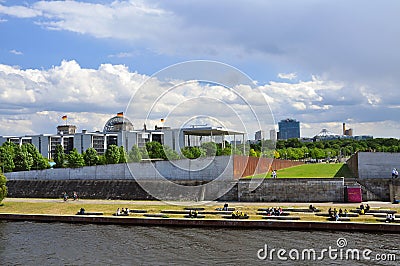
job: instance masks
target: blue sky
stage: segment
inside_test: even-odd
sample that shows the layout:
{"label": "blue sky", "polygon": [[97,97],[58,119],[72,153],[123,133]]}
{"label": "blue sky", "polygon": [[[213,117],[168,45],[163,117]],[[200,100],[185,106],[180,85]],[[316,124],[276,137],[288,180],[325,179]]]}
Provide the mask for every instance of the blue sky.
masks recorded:
{"label": "blue sky", "polygon": [[400,137],[400,89],[400,52],[400,1],[319,1],[315,0],[293,1],[113,1],[17,1],[0,0],[0,135],[19,135],[39,133],[52,133],[64,113],[81,129],[100,129],[109,116],[124,109],[136,87],[147,77],[160,70],[173,64],[188,60],[215,60],[234,66],[254,79],[267,99],[276,120],[292,117],[302,122],[302,136],[313,136],[323,128],[341,134],[341,123],[345,122],[359,135],[365,134],[388,137]]}

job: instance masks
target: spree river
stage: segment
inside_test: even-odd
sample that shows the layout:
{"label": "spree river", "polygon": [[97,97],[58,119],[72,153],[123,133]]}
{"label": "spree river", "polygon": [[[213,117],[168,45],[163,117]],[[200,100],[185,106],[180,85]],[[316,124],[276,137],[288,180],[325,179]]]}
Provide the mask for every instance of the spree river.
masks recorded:
{"label": "spree river", "polygon": [[[328,265],[340,265],[344,264],[357,265],[397,265],[400,260],[400,235],[395,234],[335,232],[323,231],[299,231],[251,229],[205,228],[191,228],[177,227],[102,225],[88,224],[17,222],[8,222],[2,221],[0,225],[0,265],[186,265],[213,265],[217,264],[230,265]],[[359,252],[360,257],[357,261],[356,253],[345,256],[349,249]],[[279,258],[277,254],[278,249],[286,251],[281,251]],[[310,250],[315,250],[315,258]]]}

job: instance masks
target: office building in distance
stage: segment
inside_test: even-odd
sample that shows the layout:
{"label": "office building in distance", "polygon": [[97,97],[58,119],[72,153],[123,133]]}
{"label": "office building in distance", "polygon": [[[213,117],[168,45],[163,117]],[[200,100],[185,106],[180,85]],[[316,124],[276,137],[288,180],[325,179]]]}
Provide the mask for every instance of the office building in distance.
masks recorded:
{"label": "office building in distance", "polygon": [[278,122],[279,131],[278,134],[278,139],[281,140],[285,140],[293,138],[300,138],[300,122],[294,119],[287,118]]}

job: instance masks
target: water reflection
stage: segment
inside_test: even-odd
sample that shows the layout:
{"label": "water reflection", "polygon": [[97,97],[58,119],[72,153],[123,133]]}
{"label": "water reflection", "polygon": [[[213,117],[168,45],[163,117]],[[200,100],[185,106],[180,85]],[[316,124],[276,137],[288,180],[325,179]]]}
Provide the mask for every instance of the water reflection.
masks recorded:
{"label": "water reflection", "polygon": [[[336,242],[339,237],[347,240],[347,248],[370,249],[374,252],[370,255],[394,253],[400,261],[400,252],[398,248],[400,241],[400,235],[392,234],[335,232],[317,231],[289,231],[283,230],[207,228],[157,227],[81,224],[47,223],[17,222],[0,222],[0,260],[2,265],[170,265],[203,264],[246,265],[250,263],[254,265],[262,265],[271,264],[270,260],[259,260],[256,252],[267,244],[269,248],[290,250],[314,249],[319,251],[330,246],[337,248]],[[275,254],[272,264],[289,265],[301,265],[322,264],[340,265],[347,262],[353,265],[397,265],[397,262],[356,261],[330,260],[327,255],[323,262],[305,261],[279,261]]]}

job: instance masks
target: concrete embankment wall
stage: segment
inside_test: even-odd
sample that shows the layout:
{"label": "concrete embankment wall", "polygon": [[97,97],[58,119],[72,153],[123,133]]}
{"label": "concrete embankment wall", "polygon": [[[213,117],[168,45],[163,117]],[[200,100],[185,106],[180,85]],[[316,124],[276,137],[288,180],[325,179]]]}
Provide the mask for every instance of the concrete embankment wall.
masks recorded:
{"label": "concrete embankment wall", "polygon": [[[82,198],[95,199],[112,199],[147,200],[156,198],[170,200],[189,200],[193,201],[214,200],[218,199],[226,201],[282,201],[293,202],[344,201],[343,193],[344,187],[342,179],[256,179],[252,181],[245,179],[233,180],[245,173],[268,171],[271,161],[265,158],[261,158],[237,156],[220,156],[212,158],[202,158],[194,160],[161,161],[124,164],[106,165],[69,169],[70,168],[7,173],[9,197],[59,198],[64,191],[71,195],[75,190]],[[277,169],[280,169],[277,164],[288,166],[299,164],[299,162],[284,162],[279,160],[275,162]]]}
{"label": "concrete embankment wall", "polygon": [[164,181],[148,181],[138,182],[134,180],[38,180],[13,180],[7,182],[8,192],[8,197],[21,198],[60,198],[63,192],[67,192],[68,195],[72,196],[73,192],[77,192],[80,198],[91,199],[111,199],[134,200],[147,200],[162,199],[171,200],[194,201],[214,200],[237,201],[237,183],[229,181],[215,181],[204,186],[206,182],[194,181],[178,181],[174,182]]}
{"label": "concrete embankment wall", "polygon": [[348,231],[353,232],[357,231],[394,233],[398,233],[400,229],[400,225],[391,223],[365,223],[343,222],[326,222],[288,221],[243,220],[201,219],[185,219],[163,218],[135,218],[104,216],[94,216],[76,215],[72,216],[64,215],[51,215],[29,214],[14,214],[0,213],[0,220],[21,221],[50,222],[81,223],[108,224],[150,226],[165,226],[204,227],[239,228],[237,229],[250,228],[258,228],[284,230],[329,230]]}
{"label": "concrete embankment wall", "polygon": [[157,161],[153,162],[147,162],[123,164],[116,164],[92,166],[79,168],[69,168],[25,171],[6,173],[7,180],[130,180],[134,179],[147,180],[160,180],[165,179],[169,180],[202,181],[210,181],[218,178],[220,180],[232,180],[233,176],[233,159],[229,156],[220,156],[212,158],[200,158],[196,160]]}
{"label": "concrete embankment wall", "polygon": [[348,166],[356,177],[361,178],[378,178],[390,178],[392,169],[396,168],[400,170],[400,153],[376,152],[358,152],[350,158],[347,162]]}
{"label": "concrete embankment wall", "polygon": [[267,172],[271,169],[280,169],[302,164],[304,162],[252,157],[236,155],[232,157],[228,156],[209,157],[192,160],[157,161],[125,164],[116,164],[92,166],[77,168],[70,168],[39,170],[6,173],[8,180],[109,180],[133,179],[148,180],[160,180],[164,179],[171,180],[186,180],[209,181],[217,179],[222,180],[227,180],[238,179],[245,176]]}
{"label": "concrete embankment wall", "polygon": [[[365,179],[355,179],[361,186],[363,193],[363,200],[366,201],[371,200],[390,201],[394,200],[390,196],[390,188],[391,186],[395,188],[400,186],[400,179],[382,178],[369,178]],[[396,194],[398,199],[400,199],[400,194]]]}
{"label": "concrete embankment wall", "polygon": [[[252,183],[248,180],[241,180],[237,182],[231,181],[214,181],[204,186],[204,182],[194,181],[181,181],[176,183],[185,187],[176,187],[173,183],[164,181],[147,181],[138,183],[134,180],[17,180],[13,180],[6,182],[9,189],[9,197],[56,198],[60,198],[63,191],[65,191],[71,195],[73,191],[77,191],[81,198],[94,199],[115,199],[138,200],[146,200],[155,199],[146,191],[155,191],[159,194],[170,200],[185,200],[198,201],[208,200],[235,201],[274,202],[343,202],[344,198],[344,184],[343,179],[339,178],[331,179],[262,179],[260,184]],[[177,199],[174,195],[178,195]]]}
{"label": "concrete embankment wall", "polygon": [[241,201],[290,202],[328,202],[326,201],[340,202],[344,201],[344,178],[312,178],[308,179],[302,178],[279,178],[277,179],[264,179],[260,185],[253,189],[252,181],[248,180],[244,181],[238,183],[238,200]]}
{"label": "concrete embankment wall", "polygon": [[[138,183],[136,180],[37,180],[13,180],[7,182],[8,192],[8,197],[23,198],[61,198],[64,191],[68,193],[72,197],[73,191],[77,192],[80,198],[91,199],[112,199],[135,200],[156,200],[148,190],[164,197],[161,199],[190,201],[209,200],[216,200],[214,190],[220,190],[227,194],[220,199],[224,200],[237,201],[236,187],[236,183],[231,183],[228,181],[214,181],[212,186],[203,187],[204,182],[192,181],[184,181],[175,183],[167,181],[146,181]],[[228,190],[232,187],[232,191]]]}

